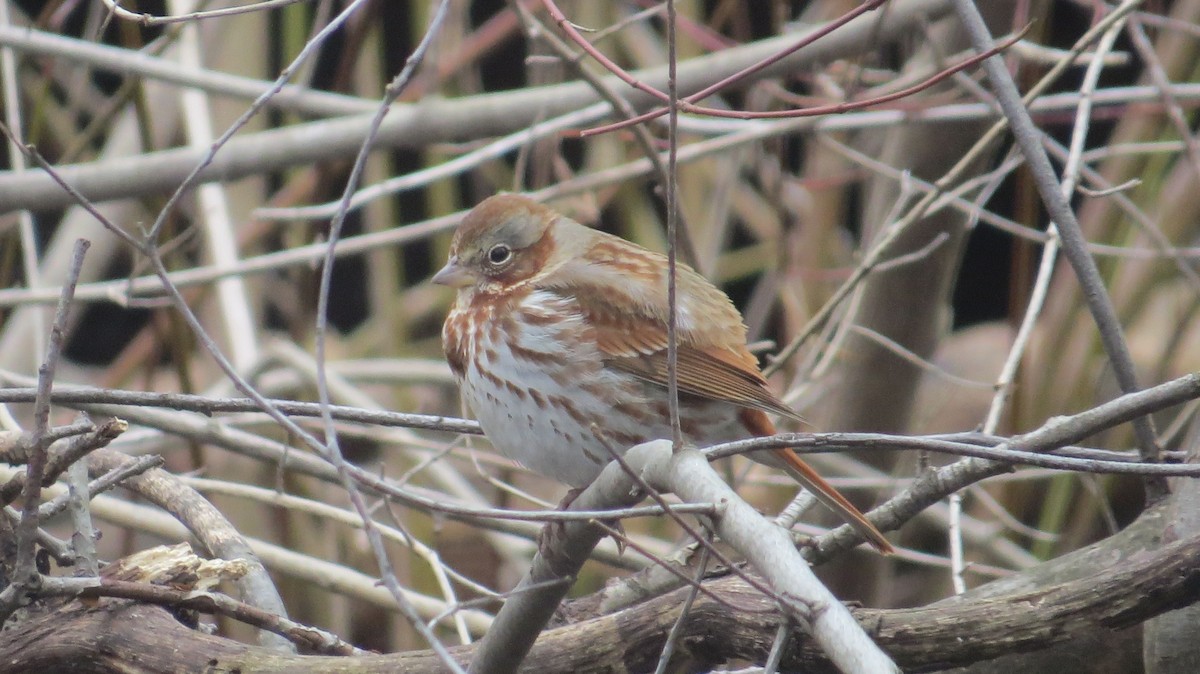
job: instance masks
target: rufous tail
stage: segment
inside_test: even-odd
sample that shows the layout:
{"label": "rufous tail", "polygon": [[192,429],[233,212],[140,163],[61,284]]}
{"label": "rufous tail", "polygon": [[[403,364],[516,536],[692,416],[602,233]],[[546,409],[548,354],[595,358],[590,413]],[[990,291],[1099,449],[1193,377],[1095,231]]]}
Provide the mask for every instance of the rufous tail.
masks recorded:
{"label": "rufous tail", "polygon": [[[812,493],[821,502],[836,513],[857,531],[871,545],[882,554],[888,555],[895,552],[894,548],[879,530],[847,499],[790,449],[763,450],[762,454],[769,454],[776,462],[798,482]],[[775,434],[775,426],[763,411],[746,409],[739,415],[743,424],[752,434],[761,437]],[[758,459],[751,453],[750,458]]]}
{"label": "rufous tail", "polygon": [[894,548],[884,536],[858,509],[790,449],[780,449],[772,452],[784,465],[787,472],[798,482],[811,492],[821,502],[840,516],[882,554],[888,555],[895,552]]}

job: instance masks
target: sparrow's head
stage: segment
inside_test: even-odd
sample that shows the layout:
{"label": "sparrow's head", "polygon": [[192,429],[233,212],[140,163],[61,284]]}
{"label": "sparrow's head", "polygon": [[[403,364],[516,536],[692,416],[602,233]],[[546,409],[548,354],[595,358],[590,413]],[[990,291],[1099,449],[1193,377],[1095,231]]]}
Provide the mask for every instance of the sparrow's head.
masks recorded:
{"label": "sparrow's head", "polygon": [[522,283],[543,271],[556,250],[555,237],[547,235],[558,221],[566,219],[548,207],[519,195],[499,194],[483,201],[466,215],[453,236],[448,263],[431,279],[435,283],[462,289],[471,288],[486,292],[498,292]]}

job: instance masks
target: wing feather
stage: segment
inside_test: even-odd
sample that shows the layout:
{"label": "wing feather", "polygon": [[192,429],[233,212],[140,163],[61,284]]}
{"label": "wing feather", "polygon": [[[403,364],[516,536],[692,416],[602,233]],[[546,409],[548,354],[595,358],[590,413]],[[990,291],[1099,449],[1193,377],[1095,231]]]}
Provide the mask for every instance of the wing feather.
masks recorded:
{"label": "wing feather", "polygon": [[[796,419],[801,417],[770,391],[756,368],[748,370],[723,359],[729,356],[720,353],[682,344],[678,349],[677,374],[679,390],[683,393],[710,399],[727,401],[735,405],[774,413]],[[628,373],[650,383],[663,387],[667,387],[667,358],[665,349],[638,356],[626,356],[611,358],[608,362],[609,366]]]}
{"label": "wing feather", "polygon": [[[666,257],[607,234],[589,229],[565,219],[558,222],[565,232],[564,241],[576,244],[573,255],[565,255],[539,281],[539,286],[574,297],[608,365],[658,386],[667,387],[667,308]],[[678,385],[683,393],[795,418],[801,418],[769,390],[754,356],[746,348],[746,330],[739,313],[725,294],[689,267],[681,264],[677,267],[678,327]]]}

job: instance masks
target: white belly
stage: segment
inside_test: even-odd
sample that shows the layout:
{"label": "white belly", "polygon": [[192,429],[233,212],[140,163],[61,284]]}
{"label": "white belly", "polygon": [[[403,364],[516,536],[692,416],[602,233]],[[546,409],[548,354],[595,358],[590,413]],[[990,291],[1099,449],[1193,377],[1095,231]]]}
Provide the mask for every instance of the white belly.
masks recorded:
{"label": "white belly", "polygon": [[[471,355],[459,380],[462,393],[492,444],[504,455],[539,473],[575,487],[587,486],[613,457],[593,426],[597,426],[614,450],[622,453],[632,445],[652,439],[670,438],[664,390],[607,367],[574,301],[545,291],[534,291],[516,306],[511,313],[535,318],[555,313],[556,321],[506,320],[490,317],[475,324],[477,317],[463,311],[458,317],[461,330],[471,342],[465,350]],[[686,412],[698,437],[688,439],[702,445],[746,437],[736,422],[736,409],[728,404],[691,399]]]}

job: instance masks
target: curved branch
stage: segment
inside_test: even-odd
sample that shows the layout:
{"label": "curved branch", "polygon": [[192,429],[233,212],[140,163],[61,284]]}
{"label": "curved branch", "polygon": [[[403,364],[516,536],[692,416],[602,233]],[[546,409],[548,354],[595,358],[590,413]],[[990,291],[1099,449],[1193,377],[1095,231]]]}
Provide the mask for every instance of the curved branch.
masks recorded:
{"label": "curved branch", "polygon": [[[1160,509],[1150,511],[1121,534],[1008,579],[994,582],[962,596],[921,608],[888,610],[852,608],[855,617],[906,671],[924,671],[976,662],[1087,638],[1109,639],[1120,630],[1200,600],[1200,536],[1148,551],[1164,522]],[[404,671],[419,674],[440,671],[441,662],[429,651],[347,658],[285,655],[190,630],[159,607],[106,601],[94,609],[76,602],[12,628],[0,644],[0,674],[33,671],[58,671],[68,662],[80,674],[146,673],[164,671],[198,672],[216,666],[264,673],[299,672],[311,674],[343,672],[351,661],[356,672],[373,673]],[[580,674],[613,670],[652,671],[659,649],[677,619],[684,589],[617,613],[558,628],[542,635],[524,664],[528,671],[571,671]],[[737,658],[762,663],[770,649],[770,637],[780,621],[776,603],[736,577],[707,580],[682,628],[696,667]],[[802,640],[781,664],[789,670],[831,671],[812,644]],[[451,648],[454,658],[466,663],[476,646]]]}
{"label": "curved branch", "polygon": [[[155,468],[127,480],[121,485],[169,512],[187,527],[211,555],[227,559],[245,559],[249,567],[248,573],[236,582],[245,602],[254,607],[284,618],[288,615],[285,605],[268,573],[245,539],[221,513],[208,500],[165,470]],[[132,458],[110,449],[100,448],[88,456],[88,468],[98,476],[133,462]],[[263,632],[264,642],[280,647],[286,644],[275,635]]]}

